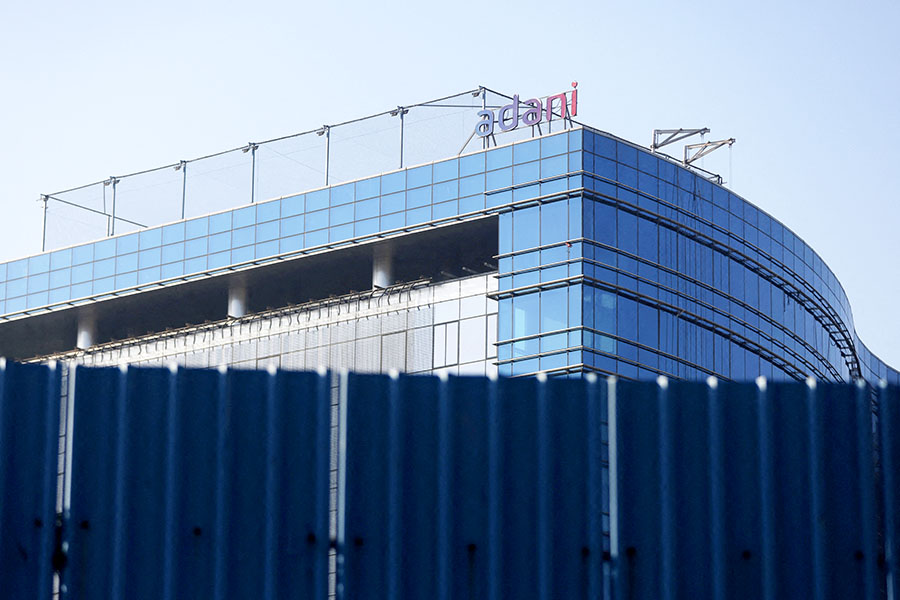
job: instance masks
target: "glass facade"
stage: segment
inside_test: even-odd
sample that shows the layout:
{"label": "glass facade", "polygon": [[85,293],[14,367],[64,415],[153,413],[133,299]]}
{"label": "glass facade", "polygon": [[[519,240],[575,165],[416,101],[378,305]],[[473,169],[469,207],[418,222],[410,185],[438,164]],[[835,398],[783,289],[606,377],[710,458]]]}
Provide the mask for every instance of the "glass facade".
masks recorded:
{"label": "glass facade", "polygon": [[393,369],[412,374],[495,375],[497,302],[488,298],[488,294],[496,289],[496,280],[490,275],[479,275],[456,280],[375,294],[370,293],[311,303],[261,314],[248,321],[221,322],[107,344],[90,350],[57,355],[55,359],[92,366],[105,366],[125,363],[143,366],[159,366],[174,363],[190,367],[206,368],[227,367],[262,369],[273,367],[300,370],[314,370],[321,367],[359,372],[388,372]]}
{"label": "glass facade", "polygon": [[[244,268],[457,221],[496,215],[499,227],[497,289],[497,366],[502,375],[522,375],[542,371],[565,374],[593,371],[631,378],[655,377],[747,379],[762,375],[775,380],[808,377],[836,381],[859,377],[900,382],[897,372],[874,357],[856,337],[849,303],[838,281],[814,251],[782,224],[738,196],[670,160],[603,133],[583,127],[449,159],[0,264],[0,318],[8,319]],[[469,350],[446,345],[452,335],[469,338],[443,329],[443,349],[434,346],[435,357]]]}

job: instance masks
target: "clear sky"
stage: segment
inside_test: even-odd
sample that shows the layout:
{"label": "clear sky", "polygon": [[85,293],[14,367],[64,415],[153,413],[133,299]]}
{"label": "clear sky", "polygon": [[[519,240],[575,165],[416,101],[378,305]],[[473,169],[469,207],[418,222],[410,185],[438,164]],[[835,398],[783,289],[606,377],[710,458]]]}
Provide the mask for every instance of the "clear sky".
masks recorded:
{"label": "clear sky", "polygon": [[561,91],[578,79],[580,121],[646,145],[654,128],[710,127],[710,139],[736,137],[736,145],[706,159],[705,168],[723,173],[733,190],[782,221],[818,251],[843,284],[852,305],[858,333],[871,350],[894,367],[900,367],[900,315],[893,299],[900,296],[900,208],[897,201],[900,127],[900,35],[900,3],[774,2],[463,2],[446,3],[298,2],[151,2],[132,7],[120,2],[39,3],[5,2],[0,7],[0,199],[0,261],[40,251],[41,219],[38,195],[217,151],[333,123],[483,85],[509,94],[540,95]]}

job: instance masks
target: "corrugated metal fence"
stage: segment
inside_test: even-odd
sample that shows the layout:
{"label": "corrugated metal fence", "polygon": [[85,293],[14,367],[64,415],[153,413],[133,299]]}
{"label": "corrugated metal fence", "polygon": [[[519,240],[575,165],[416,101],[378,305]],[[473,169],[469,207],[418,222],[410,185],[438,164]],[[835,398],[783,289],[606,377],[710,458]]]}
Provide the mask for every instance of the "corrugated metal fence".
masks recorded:
{"label": "corrugated metal fence", "polygon": [[53,368],[4,364],[0,370],[0,559],[0,598],[49,598],[53,592],[53,568],[60,568],[64,598],[326,598],[331,587],[339,598],[896,598],[900,441],[900,390],[851,385],[647,383],[605,381],[344,375],[336,382],[326,373],[78,368],[75,377],[67,511],[54,528],[59,417],[59,377]]}

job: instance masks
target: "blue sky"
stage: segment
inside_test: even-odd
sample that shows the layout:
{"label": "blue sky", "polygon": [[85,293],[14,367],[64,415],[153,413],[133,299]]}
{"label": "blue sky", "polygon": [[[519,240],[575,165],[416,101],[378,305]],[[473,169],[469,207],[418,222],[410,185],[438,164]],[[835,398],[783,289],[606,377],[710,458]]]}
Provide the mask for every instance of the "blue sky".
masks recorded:
{"label": "blue sky", "polygon": [[0,9],[0,198],[5,217],[0,222],[0,261],[40,251],[41,216],[37,195],[239,146],[250,140],[268,139],[484,85],[503,92],[540,95],[563,90],[578,79],[580,120],[638,143],[648,144],[652,128],[710,127],[712,139],[736,137],[735,147],[706,159],[705,167],[731,177],[730,187],[790,227],[818,252],[842,282],[852,305],[857,331],[870,349],[893,366],[900,367],[900,318],[893,299],[900,296],[900,208],[897,204],[900,73],[895,62],[900,54],[900,3],[773,2],[487,3],[465,1],[431,6],[414,3],[196,3],[156,2],[134,7],[112,2],[54,3],[38,6],[7,2]]}

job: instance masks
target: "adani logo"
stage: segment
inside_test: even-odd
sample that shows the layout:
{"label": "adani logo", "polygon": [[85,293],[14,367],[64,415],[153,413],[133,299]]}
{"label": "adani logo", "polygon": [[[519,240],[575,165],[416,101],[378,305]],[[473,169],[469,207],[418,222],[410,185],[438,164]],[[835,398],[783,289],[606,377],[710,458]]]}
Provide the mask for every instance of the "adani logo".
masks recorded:
{"label": "adani logo", "polygon": [[479,137],[491,136],[494,132],[495,123],[502,132],[514,130],[521,124],[529,126],[537,125],[543,121],[551,121],[554,116],[564,119],[572,117],[577,115],[577,82],[572,82],[572,90],[547,97],[542,104],[540,99],[534,98],[521,102],[518,95],[514,95],[511,103],[500,108],[496,116],[493,110],[485,110],[479,111],[478,116],[482,118],[476,125],[475,131]]}

